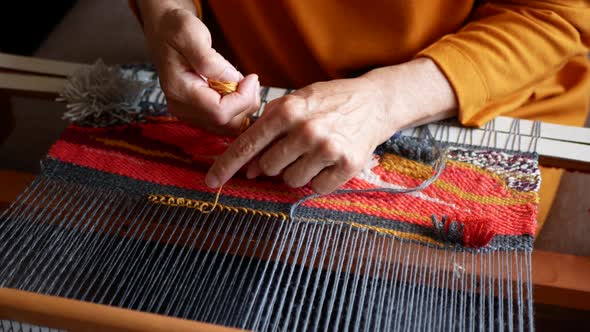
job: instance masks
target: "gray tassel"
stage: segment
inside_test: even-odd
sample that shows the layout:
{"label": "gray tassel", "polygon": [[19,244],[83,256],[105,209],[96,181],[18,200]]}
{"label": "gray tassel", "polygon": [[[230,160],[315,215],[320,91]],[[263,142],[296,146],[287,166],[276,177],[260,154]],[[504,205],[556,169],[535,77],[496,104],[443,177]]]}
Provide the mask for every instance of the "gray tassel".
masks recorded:
{"label": "gray tassel", "polygon": [[153,89],[158,81],[139,81],[133,71],[124,71],[119,67],[108,67],[102,60],[98,60],[94,65],[82,68],[68,79],[62,92],[57,100],[67,103],[67,111],[63,114],[63,119],[80,126],[103,127],[134,122],[142,120],[145,114],[142,110],[141,101],[146,91]]}

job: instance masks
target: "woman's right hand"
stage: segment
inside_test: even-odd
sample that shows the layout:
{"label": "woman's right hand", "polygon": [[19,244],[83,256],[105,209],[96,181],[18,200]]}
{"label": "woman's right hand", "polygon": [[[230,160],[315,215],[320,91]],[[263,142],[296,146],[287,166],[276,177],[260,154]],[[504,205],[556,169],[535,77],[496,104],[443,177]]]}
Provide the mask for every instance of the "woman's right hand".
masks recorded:
{"label": "woman's right hand", "polygon": [[[260,105],[258,75],[252,74],[244,78],[231,64],[212,48],[210,30],[195,16],[196,10],[191,0],[137,0],[144,26],[144,31],[148,45],[159,74],[162,88],[166,96],[170,112],[187,123],[213,132],[225,134],[237,134],[245,117],[256,111]],[[209,87],[206,79],[213,79],[222,81],[239,82],[237,91],[222,97],[219,93]]]}

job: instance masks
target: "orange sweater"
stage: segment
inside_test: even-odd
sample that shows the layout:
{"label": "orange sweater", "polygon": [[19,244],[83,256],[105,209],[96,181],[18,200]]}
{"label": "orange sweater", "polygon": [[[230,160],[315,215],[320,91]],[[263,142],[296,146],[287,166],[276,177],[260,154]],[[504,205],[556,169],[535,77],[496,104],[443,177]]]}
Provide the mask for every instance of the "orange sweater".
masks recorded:
{"label": "orange sweater", "polygon": [[[292,0],[270,1],[212,0],[204,3],[196,2],[199,14],[210,27],[217,26],[222,30],[220,36],[214,36],[214,42],[225,41],[224,45],[218,45],[243,73],[258,73],[263,84],[272,86],[299,87],[316,81],[355,76],[376,67],[401,63],[418,56],[427,56],[435,61],[452,84],[459,102],[459,118],[464,125],[481,125],[499,114],[571,125],[582,125],[586,117],[590,93],[590,65],[586,57],[590,43],[590,0],[512,1],[486,1],[477,6],[473,0],[360,1],[356,0]],[[540,192],[542,204],[539,217],[541,223],[545,218],[555,195],[561,171],[543,169],[543,184]]]}

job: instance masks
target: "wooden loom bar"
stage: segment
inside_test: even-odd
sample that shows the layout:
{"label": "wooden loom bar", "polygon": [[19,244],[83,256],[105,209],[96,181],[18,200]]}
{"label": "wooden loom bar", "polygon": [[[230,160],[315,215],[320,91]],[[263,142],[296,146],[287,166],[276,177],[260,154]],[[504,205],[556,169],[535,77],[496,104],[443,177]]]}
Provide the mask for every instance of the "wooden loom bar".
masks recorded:
{"label": "wooden loom bar", "polygon": [[[177,331],[236,331],[233,329],[214,325],[108,306],[5,288],[0,288],[0,319],[9,319],[39,325],[71,330],[95,330],[106,329],[114,331],[142,331],[146,330],[161,331],[169,331],[172,327]],[[552,253],[536,250],[533,254],[533,267],[534,293],[536,302],[578,309],[590,310],[590,287],[583,278],[590,273],[590,259],[576,256]]]}
{"label": "wooden loom bar", "polygon": [[116,331],[215,331],[224,332],[239,331],[237,329],[199,322],[131,310],[110,306],[86,302],[45,295],[19,290],[4,288],[0,288],[0,319],[16,320],[16,321],[54,328],[76,331],[97,331],[101,330]]}
{"label": "wooden loom bar", "polygon": [[[542,138],[551,139],[559,141],[565,141],[590,144],[590,131],[582,127],[577,127],[569,126],[565,131],[563,125],[561,125],[550,123],[542,123]],[[500,132],[509,133],[511,128],[512,118],[500,116],[494,119],[494,130]],[[533,130],[533,125],[534,121],[528,120],[520,120],[519,127],[521,134],[532,136],[530,134]]]}
{"label": "wooden loom bar", "polygon": [[58,77],[43,76],[13,72],[4,72],[0,71],[0,91],[4,90],[13,95],[28,95],[46,97],[52,99],[60,92],[66,79]]}
{"label": "wooden loom bar", "polygon": [[44,59],[32,57],[14,55],[0,52],[0,69],[46,75],[54,76],[67,77],[86,65],[76,63]]}
{"label": "wooden loom bar", "polygon": [[535,302],[556,305],[563,307],[590,311],[590,283],[588,282],[590,277],[590,257],[586,257],[539,250],[534,250],[532,257],[532,273],[534,294],[533,298]]}

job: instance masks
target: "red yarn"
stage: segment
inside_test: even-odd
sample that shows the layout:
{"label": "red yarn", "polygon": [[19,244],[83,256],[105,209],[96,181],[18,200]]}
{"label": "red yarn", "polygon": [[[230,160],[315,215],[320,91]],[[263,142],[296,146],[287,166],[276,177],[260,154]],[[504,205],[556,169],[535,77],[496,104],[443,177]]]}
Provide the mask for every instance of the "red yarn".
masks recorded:
{"label": "red yarn", "polygon": [[[464,225],[463,241],[466,246],[477,247],[485,246],[496,235],[535,235],[537,207],[534,195],[528,195],[508,189],[497,176],[467,167],[449,165],[440,176],[440,182],[430,186],[418,194],[400,195],[377,193],[358,195],[351,194],[324,197],[306,202],[305,206],[369,215],[428,227],[432,227],[431,215],[447,215]],[[204,184],[204,175],[216,156],[225,150],[232,139],[209,134],[176,121],[166,120],[109,128],[83,128],[72,126],[66,129],[59,141],[54,144],[49,153],[50,157],[65,162],[139,180],[205,192],[215,192]],[[290,189],[277,178],[265,178],[250,180],[238,176],[223,187],[223,195],[265,202],[284,203],[293,203],[303,196],[313,193],[309,188]],[[389,171],[379,165],[372,169],[372,174],[381,181],[404,187],[414,187],[423,180],[401,172]],[[377,187],[363,178],[354,178],[343,186],[347,189],[360,189]]]}

